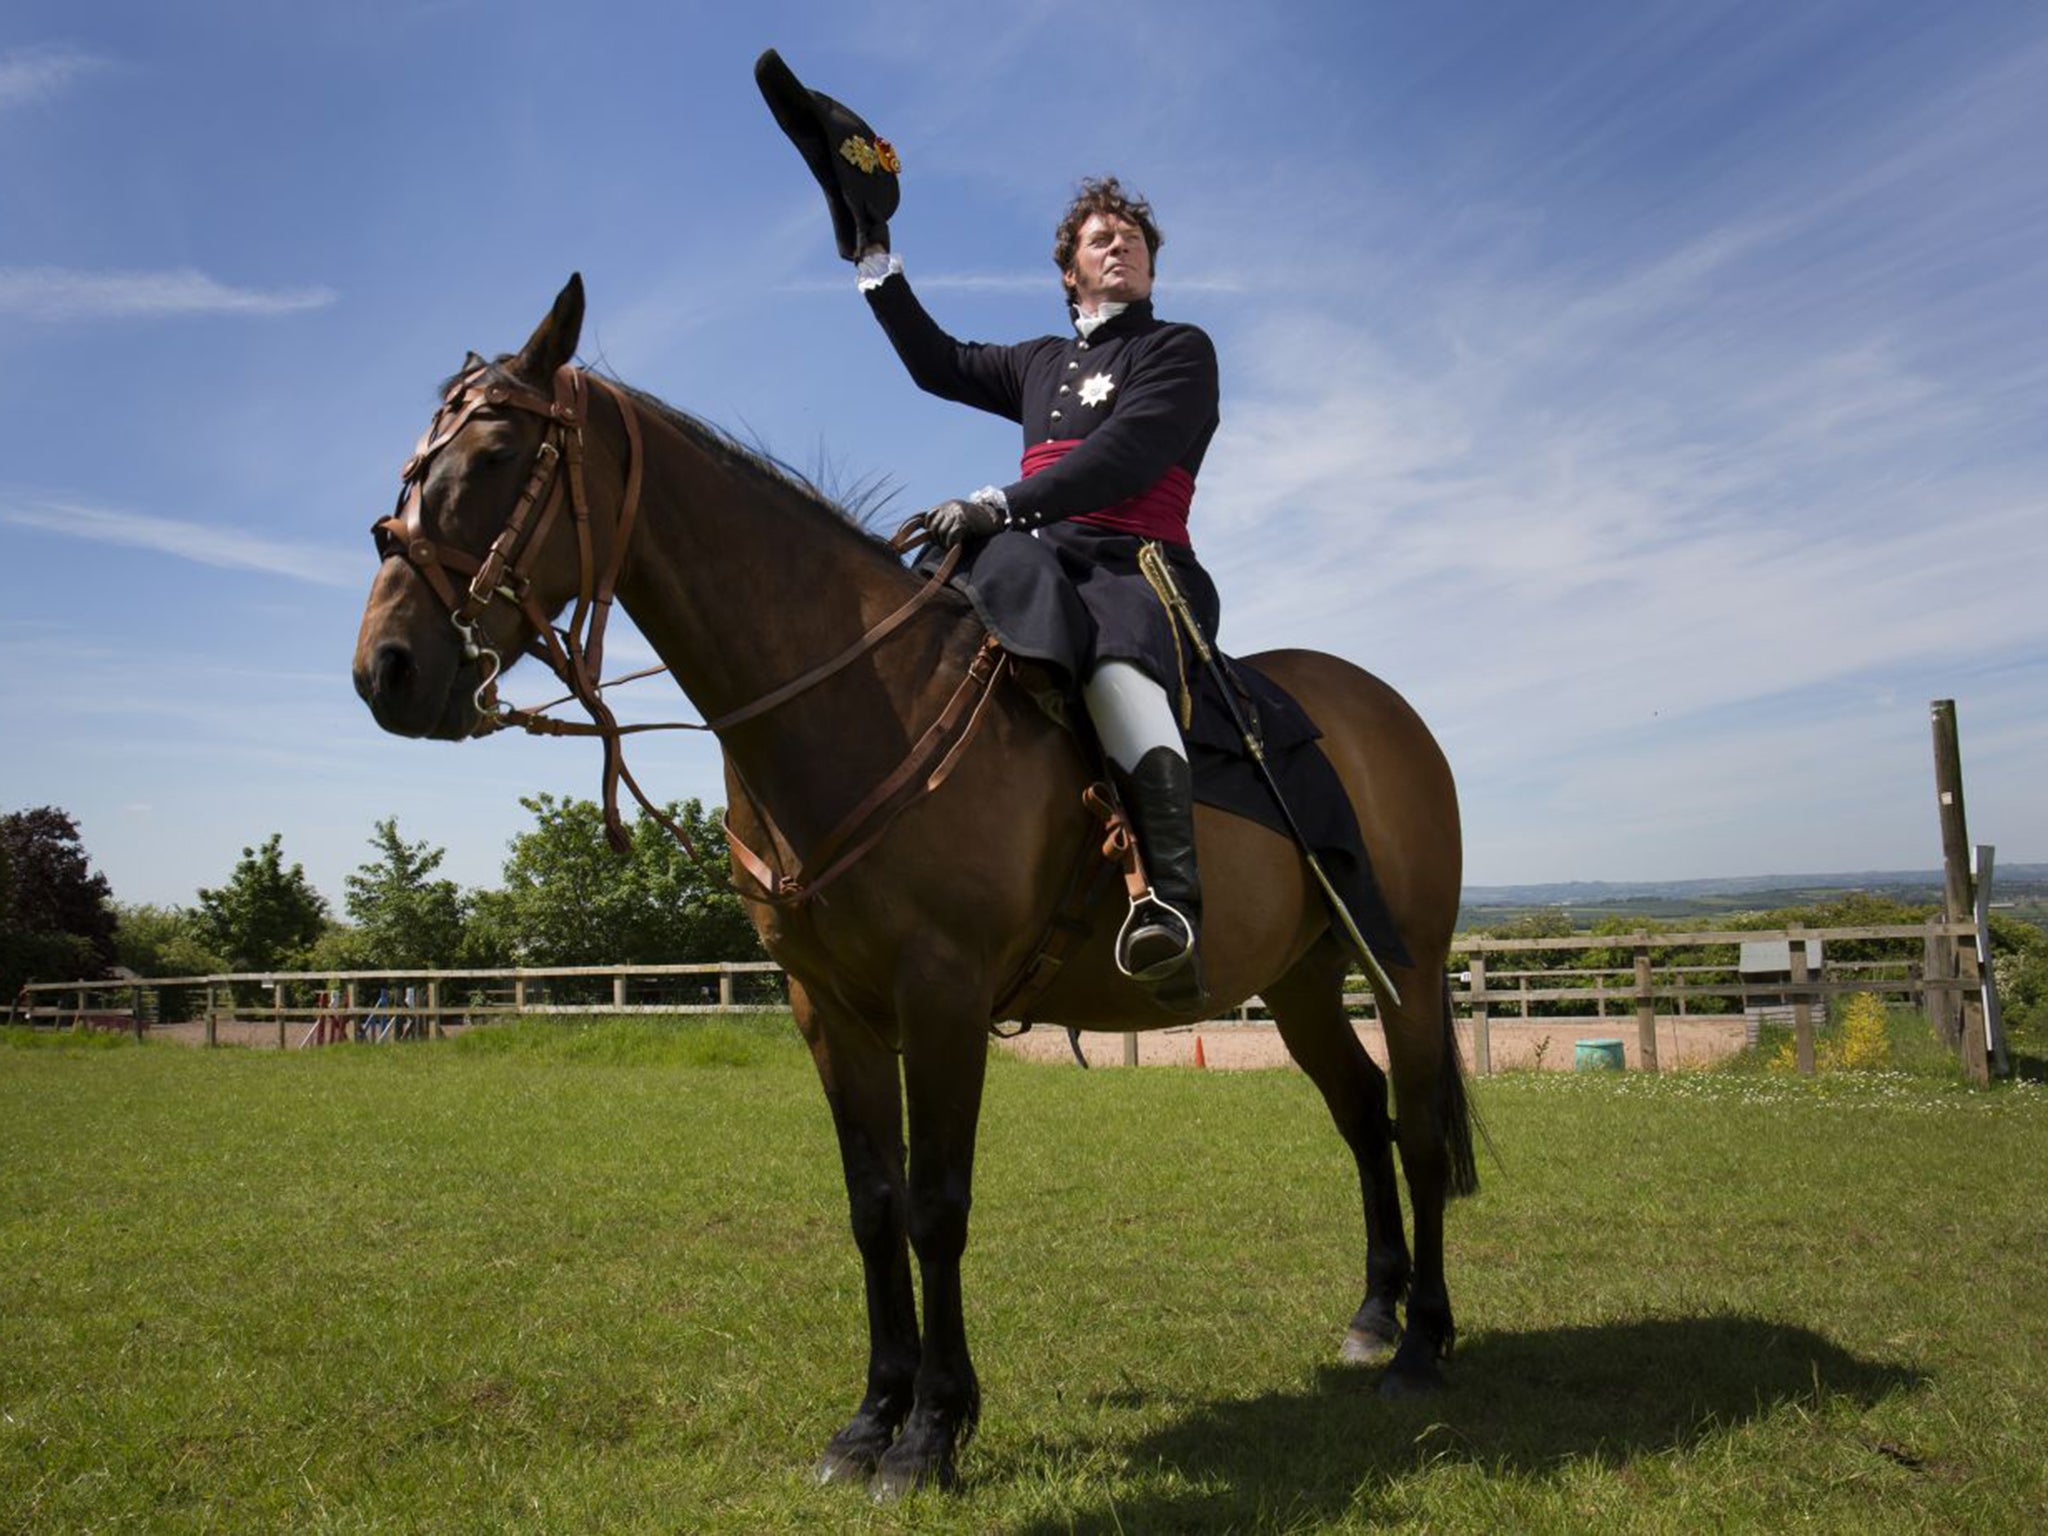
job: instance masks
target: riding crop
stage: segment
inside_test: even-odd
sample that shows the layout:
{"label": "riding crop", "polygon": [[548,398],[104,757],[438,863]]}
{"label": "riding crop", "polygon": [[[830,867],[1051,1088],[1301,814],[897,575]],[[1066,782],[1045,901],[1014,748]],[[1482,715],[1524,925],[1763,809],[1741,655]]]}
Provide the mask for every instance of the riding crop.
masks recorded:
{"label": "riding crop", "polygon": [[1178,587],[1170,565],[1156,540],[1143,543],[1138,558],[1142,573],[1169,612],[1170,618],[1184,629],[1198,658],[1211,674],[1231,720],[1344,934],[1360,960],[1366,977],[1398,1008],[1400,992],[1364,937],[1343,898],[1335,888],[1289,807],[1259,738],[1240,710],[1232,680],[1205,635],[1186,597]]}

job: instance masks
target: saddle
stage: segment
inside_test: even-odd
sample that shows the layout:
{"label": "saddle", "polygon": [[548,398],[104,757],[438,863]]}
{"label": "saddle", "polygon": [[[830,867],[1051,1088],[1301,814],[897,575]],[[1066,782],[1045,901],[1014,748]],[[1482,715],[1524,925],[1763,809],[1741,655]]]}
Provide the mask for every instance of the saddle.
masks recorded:
{"label": "saddle", "polygon": [[[1318,744],[1322,733],[1295,699],[1262,672],[1218,652],[1219,670],[1228,676],[1239,712],[1258,741],[1299,827],[1376,955],[1391,965],[1411,962],[1371,866],[1349,795]],[[1087,913],[1109,879],[1119,872],[1133,897],[1146,889],[1136,845],[1080,702],[1056,685],[1050,672],[1030,663],[1015,663],[1013,679],[1074,737],[1096,777],[1082,797],[1102,830],[1082,848],[1054,918],[1032,959],[1009,985],[996,1011],[1029,1029],[1031,1006],[1052,983],[1069,952],[1093,931]],[[1189,680],[1192,709],[1184,734],[1197,802],[1247,819],[1292,840],[1288,825],[1235,726],[1215,675],[1206,667]]]}

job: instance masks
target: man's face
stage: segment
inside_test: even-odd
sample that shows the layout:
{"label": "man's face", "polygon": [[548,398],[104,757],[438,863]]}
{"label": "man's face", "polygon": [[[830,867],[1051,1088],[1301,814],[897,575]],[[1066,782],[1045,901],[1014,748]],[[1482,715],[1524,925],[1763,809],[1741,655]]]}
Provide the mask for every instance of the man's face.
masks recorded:
{"label": "man's face", "polygon": [[1077,234],[1075,259],[1064,280],[1080,310],[1092,312],[1104,301],[1131,303],[1149,298],[1153,284],[1152,263],[1142,234],[1134,223],[1116,216],[1098,213],[1090,214]]}

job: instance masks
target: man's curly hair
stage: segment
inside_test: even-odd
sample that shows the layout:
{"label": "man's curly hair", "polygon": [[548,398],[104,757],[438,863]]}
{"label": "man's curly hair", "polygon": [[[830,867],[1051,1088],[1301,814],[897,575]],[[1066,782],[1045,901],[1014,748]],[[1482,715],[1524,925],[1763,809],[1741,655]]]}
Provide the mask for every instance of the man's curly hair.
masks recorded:
{"label": "man's curly hair", "polygon": [[1063,274],[1073,269],[1079,233],[1090,215],[1101,214],[1127,221],[1139,230],[1147,246],[1149,263],[1156,273],[1157,254],[1164,238],[1155,222],[1150,204],[1140,196],[1126,192],[1116,176],[1085,178],[1057,227],[1052,258]]}

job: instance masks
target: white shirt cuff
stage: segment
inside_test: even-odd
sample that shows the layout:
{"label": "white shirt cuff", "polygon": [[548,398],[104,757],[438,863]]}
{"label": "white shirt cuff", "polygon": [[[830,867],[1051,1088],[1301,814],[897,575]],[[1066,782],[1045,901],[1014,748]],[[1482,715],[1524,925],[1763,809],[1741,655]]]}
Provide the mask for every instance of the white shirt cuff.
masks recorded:
{"label": "white shirt cuff", "polygon": [[861,257],[856,265],[857,286],[860,292],[867,293],[878,287],[890,277],[903,273],[903,265],[899,256],[889,251],[874,250]]}

